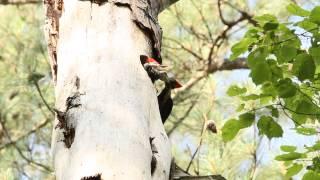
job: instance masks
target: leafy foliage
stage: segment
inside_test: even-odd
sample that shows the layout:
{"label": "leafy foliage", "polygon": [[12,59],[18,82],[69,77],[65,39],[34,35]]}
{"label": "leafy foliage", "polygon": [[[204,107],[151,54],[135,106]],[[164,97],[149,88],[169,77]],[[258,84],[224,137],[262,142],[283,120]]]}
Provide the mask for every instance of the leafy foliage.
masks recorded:
{"label": "leafy foliage", "polygon": [[[262,91],[258,94],[251,94],[235,86],[229,87],[228,96],[238,96],[243,102],[238,108],[243,112],[249,112],[258,117],[254,124],[252,121],[249,126],[256,125],[260,135],[266,135],[269,139],[283,136],[283,129],[277,121],[280,112],[293,121],[296,127],[295,129],[297,133],[308,136],[318,134],[317,130],[313,124],[319,122],[320,112],[319,92],[320,85],[320,6],[314,8],[310,11],[303,9],[295,4],[289,4],[286,9],[293,15],[300,17],[298,22],[290,23],[282,23],[278,21],[276,17],[270,14],[262,15],[254,18],[258,25],[249,29],[242,40],[234,45],[231,49],[232,53],[231,58],[235,59],[240,55],[248,52],[248,64],[251,71],[250,76],[253,82]],[[282,146],[280,149],[286,153],[277,156],[275,160],[284,161],[288,168],[286,176],[290,177],[295,175],[304,168],[307,170],[302,179],[320,179],[320,159],[315,152],[319,151],[320,144],[318,141],[314,146],[305,148],[304,152],[297,152],[296,146]],[[225,141],[231,141],[241,128],[249,127],[247,122],[256,119],[251,117],[245,121],[237,121],[233,119],[226,122],[222,130],[222,133]],[[260,101],[261,107],[254,109],[249,109],[243,108],[243,104],[251,102],[249,101]],[[302,48],[302,40],[307,40],[310,45],[306,48]],[[308,163],[300,163],[305,159],[309,159]],[[230,126],[233,130],[229,130]]]}

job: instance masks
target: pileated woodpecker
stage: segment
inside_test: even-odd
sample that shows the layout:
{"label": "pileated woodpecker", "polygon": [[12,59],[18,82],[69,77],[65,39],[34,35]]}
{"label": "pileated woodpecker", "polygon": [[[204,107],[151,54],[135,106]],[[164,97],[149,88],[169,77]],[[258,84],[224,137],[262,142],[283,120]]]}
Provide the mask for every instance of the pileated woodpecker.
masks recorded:
{"label": "pileated woodpecker", "polygon": [[159,79],[165,83],[165,87],[164,88],[158,96],[158,102],[161,118],[163,123],[166,121],[170,114],[172,110],[173,106],[173,102],[171,96],[171,90],[173,89],[182,87],[182,85],[176,80],[172,77],[169,77],[167,73],[164,69],[166,66],[162,65],[152,58],[148,57],[144,55],[141,55],[140,58],[141,63],[148,74],[153,83],[157,80],[159,80]]}

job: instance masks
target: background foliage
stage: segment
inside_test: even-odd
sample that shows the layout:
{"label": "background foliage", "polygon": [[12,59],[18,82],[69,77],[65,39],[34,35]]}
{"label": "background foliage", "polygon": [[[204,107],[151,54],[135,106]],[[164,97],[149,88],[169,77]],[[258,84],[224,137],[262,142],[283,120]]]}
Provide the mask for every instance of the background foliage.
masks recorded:
{"label": "background foliage", "polygon": [[[317,143],[317,116],[294,114],[280,106],[270,105],[278,102],[305,113],[317,113],[317,107],[311,105],[319,103],[318,91],[309,87],[318,88],[318,51],[311,55],[310,47],[318,48],[319,44],[310,42],[315,34],[306,26],[319,26],[317,11],[312,19],[309,10],[320,4],[314,1],[301,0],[287,10],[290,0],[233,0],[229,1],[203,0],[182,0],[159,16],[164,31],[163,54],[165,64],[169,64],[179,80],[183,82],[184,87],[174,93],[174,111],[165,126],[173,145],[173,153],[179,166],[193,174],[221,174],[228,179],[285,179],[299,170],[303,169],[295,178],[300,179],[306,171],[308,176],[316,176],[318,172]],[[41,5],[0,6],[0,100],[0,179],[53,179],[50,150],[53,113],[49,110],[54,104],[49,64],[47,59],[46,46],[42,33],[43,19],[43,11]],[[258,64],[256,58],[250,62],[250,54],[257,52],[257,49],[266,49]],[[219,133],[212,133],[206,126],[214,121]],[[309,57],[314,63],[314,71],[310,62],[305,62]],[[297,125],[296,120],[305,125]],[[300,10],[301,6],[309,11]],[[290,39],[282,43],[273,43]],[[230,62],[230,56],[236,60]],[[231,48],[237,41],[241,42]],[[262,16],[267,13],[273,16]],[[281,146],[283,144],[297,146]]]}
{"label": "background foliage", "polygon": [[[222,136],[224,141],[231,141],[240,129],[255,126],[259,136],[265,136],[271,139],[283,136],[283,130],[279,123],[279,114],[281,113],[294,123],[294,130],[299,134],[306,136],[314,136],[318,134],[319,127],[318,122],[320,115],[319,99],[320,71],[320,6],[316,6],[309,11],[300,7],[295,4],[289,4],[286,9],[295,17],[293,22],[282,23],[278,21],[276,17],[270,14],[265,14],[254,18],[258,25],[249,29],[246,33],[243,39],[232,47],[232,59],[249,50],[247,61],[251,71],[249,75],[254,83],[261,91],[257,93],[247,93],[247,88],[234,85],[229,88],[228,93],[231,96],[238,96],[243,103],[239,106],[238,111],[243,112],[238,119],[232,119],[226,122],[222,130]],[[305,167],[306,172],[302,179],[319,179],[320,166],[319,155],[316,153],[320,150],[319,141],[317,141],[311,146],[305,146],[304,149],[299,151],[296,146],[291,146],[285,145],[280,147],[284,154],[277,156],[275,160],[284,161],[288,168],[286,174],[287,178],[297,174]],[[257,106],[253,108],[247,108],[245,104],[249,101],[258,101]]]}
{"label": "background foliage", "polygon": [[51,136],[53,115],[47,108],[42,99],[43,97],[49,106],[53,106],[54,94],[51,83],[50,70],[47,59],[46,46],[41,28],[43,23],[43,12],[41,6],[29,5],[15,7],[13,6],[4,6],[0,7],[0,13],[2,18],[0,20],[0,120],[1,124],[0,129],[0,179],[45,179],[52,176],[51,171],[50,140]]}

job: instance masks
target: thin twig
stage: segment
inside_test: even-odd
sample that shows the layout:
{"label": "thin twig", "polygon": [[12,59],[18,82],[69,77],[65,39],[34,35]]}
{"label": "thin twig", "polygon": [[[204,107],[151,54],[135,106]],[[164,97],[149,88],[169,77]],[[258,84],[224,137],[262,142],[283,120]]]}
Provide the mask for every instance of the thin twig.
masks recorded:
{"label": "thin twig", "polygon": [[186,169],[187,174],[188,173],[192,163],[193,163],[193,161],[195,157],[200,150],[200,148],[202,145],[204,132],[206,131],[205,124],[206,126],[206,118],[204,118],[204,119],[201,132],[200,136],[200,140],[198,145],[190,160]]}
{"label": "thin twig", "polygon": [[49,111],[54,115],[55,115],[55,113],[51,107],[49,105],[43,96],[40,88],[38,83],[35,81],[34,80],[34,84],[37,90],[37,91],[43,102]]}

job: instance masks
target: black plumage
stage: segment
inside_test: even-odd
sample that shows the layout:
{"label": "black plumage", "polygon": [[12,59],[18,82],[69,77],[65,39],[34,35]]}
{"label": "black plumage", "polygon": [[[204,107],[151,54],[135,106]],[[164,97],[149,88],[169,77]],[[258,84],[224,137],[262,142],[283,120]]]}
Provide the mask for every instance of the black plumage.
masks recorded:
{"label": "black plumage", "polygon": [[171,96],[170,89],[166,88],[162,90],[162,91],[158,96],[158,102],[161,118],[162,122],[165,123],[165,122],[169,116],[172,110],[173,104],[172,98],[169,96]]}

